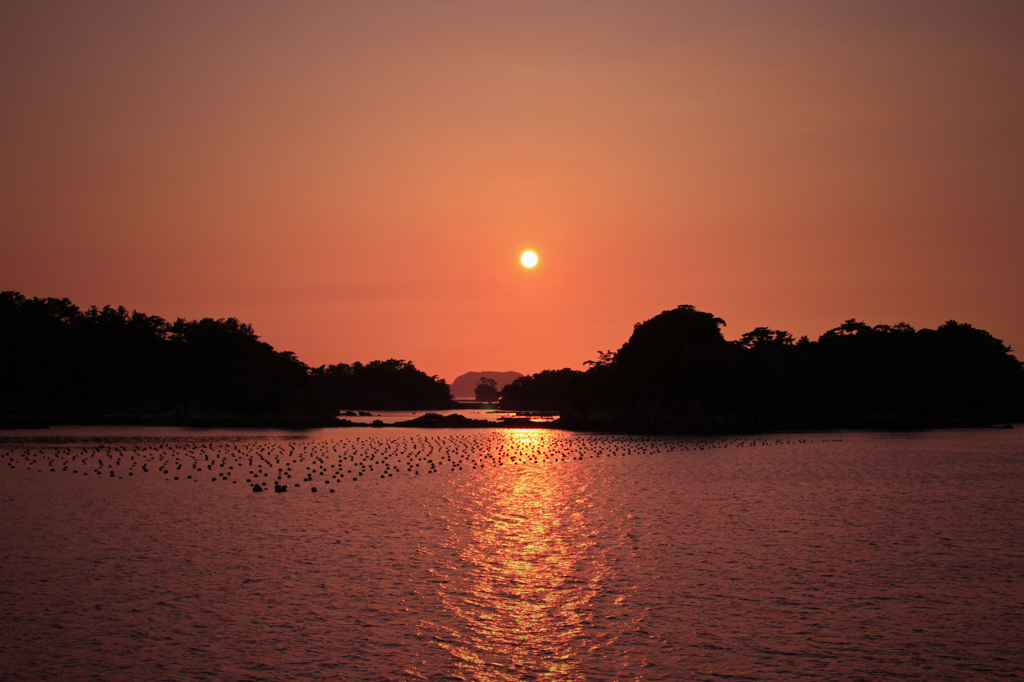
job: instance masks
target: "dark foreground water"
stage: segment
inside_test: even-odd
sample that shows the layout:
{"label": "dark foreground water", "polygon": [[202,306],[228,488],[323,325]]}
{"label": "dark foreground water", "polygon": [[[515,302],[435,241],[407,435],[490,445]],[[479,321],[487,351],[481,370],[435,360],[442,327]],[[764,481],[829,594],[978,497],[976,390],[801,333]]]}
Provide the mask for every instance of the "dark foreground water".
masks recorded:
{"label": "dark foreground water", "polygon": [[[1024,675],[1024,430],[694,439],[594,436],[530,430],[457,432],[325,431],[301,435],[108,429],[53,431],[0,437],[0,676],[5,680],[738,680],[1021,679]],[[247,480],[263,482],[271,491],[254,495]],[[285,495],[271,492],[277,478],[291,487]]]}

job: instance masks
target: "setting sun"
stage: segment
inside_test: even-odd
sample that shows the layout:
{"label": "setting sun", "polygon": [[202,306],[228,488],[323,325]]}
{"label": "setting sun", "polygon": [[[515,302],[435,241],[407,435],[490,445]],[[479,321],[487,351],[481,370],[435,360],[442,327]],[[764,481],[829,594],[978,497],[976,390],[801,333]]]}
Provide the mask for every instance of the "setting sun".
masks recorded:
{"label": "setting sun", "polygon": [[538,258],[536,254],[531,251],[527,251],[522,254],[521,258],[521,262],[525,267],[530,268],[534,267],[538,263]]}

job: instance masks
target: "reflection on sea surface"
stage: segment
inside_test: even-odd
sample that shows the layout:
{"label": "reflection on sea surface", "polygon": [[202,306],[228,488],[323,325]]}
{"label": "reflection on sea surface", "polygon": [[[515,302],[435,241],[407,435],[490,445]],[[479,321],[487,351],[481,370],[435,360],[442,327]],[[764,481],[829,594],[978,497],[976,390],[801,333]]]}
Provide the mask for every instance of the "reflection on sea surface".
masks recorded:
{"label": "reflection on sea surface", "polygon": [[[136,682],[221,680],[627,680],[858,680],[1013,679],[1024,668],[1021,521],[1024,516],[1024,430],[864,434],[808,434],[723,438],[663,438],[521,430],[375,432],[369,428],[303,434],[67,430],[0,435],[0,592],[0,669],[5,682],[84,679]],[[288,484],[288,494],[253,493],[253,482]]]}
{"label": "reflection on sea surface", "polygon": [[[444,621],[427,625],[437,630],[437,643],[454,657],[455,664],[466,679],[517,680],[528,670],[534,679],[583,680],[579,667],[581,658],[615,639],[606,629],[595,642],[586,633],[593,614],[592,601],[600,594],[608,595],[609,568],[604,552],[597,549],[589,475],[543,460],[550,452],[551,434],[540,430],[503,431],[495,450],[516,455],[516,462],[529,461],[529,467],[511,462],[491,467],[462,490],[461,524],[452,519],[451,545],[457,552],[458,560],[438,568],[438,594],[446,612]],[[615,604],[621,604],[625,595],[619,595]]]}

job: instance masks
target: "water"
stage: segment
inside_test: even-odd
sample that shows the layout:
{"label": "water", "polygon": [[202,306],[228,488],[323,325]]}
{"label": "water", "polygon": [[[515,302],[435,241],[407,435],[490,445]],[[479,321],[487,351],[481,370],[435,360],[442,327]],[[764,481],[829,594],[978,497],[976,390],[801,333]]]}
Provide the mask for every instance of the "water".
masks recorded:
{"label": "water", "polygon": [[[5,434],[1,439],[0,668],[4,680],[505,680],[1022,679],[1024,668],[1024,441],[1021,430],[932,432],[915,434],[818,434],[716,439],[622,437],[527,430],[425,431],[354,429],[292,433],[95,427]],[[253,494],[246,479],[273,483],[279,476],[290,492]]]}

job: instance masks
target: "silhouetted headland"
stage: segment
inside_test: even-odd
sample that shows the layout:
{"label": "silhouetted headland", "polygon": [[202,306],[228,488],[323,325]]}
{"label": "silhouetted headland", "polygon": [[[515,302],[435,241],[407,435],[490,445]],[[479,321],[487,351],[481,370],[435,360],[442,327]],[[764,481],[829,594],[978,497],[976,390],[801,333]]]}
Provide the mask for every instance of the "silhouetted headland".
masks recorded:
{"label": "silhouetted headland", "polygon": [[1020,420],[1024,414],[1024,369],[1005,344],[987,332],[952,320],[935,329],[916,330],[906,324],[869,326],[852,318],[814,341],[802,336],[798,341],[785,331],[760,327],[729,343],[721,333],[724,320],[684,304],[635,326],[630,339],[617,351],[601,351],[585,372],[568,369],[542,372],[516,380],[502,390],[500,406],[510,410],[558,410],[563,416],[557,427],[578,429],[717,433],[842,428],[923,428],[957,426],[986,426]]}
{"label": "silhouetted headland", "polygon": [[447,409],[455,405],[445,380],[426,375],[409,362],[397,359],[309,368],[290,352],[280,352],[260,340],[251,327],[233,318],[167,322],[159,317],[110,307],[81,310],[65,298],[27,299],[14,291],[0,293],[0,428],[37,428],[52,424],[100,424],[302,428],[351,425],[337,414],[346,409],[410,410]]}
{"label": "silhouetted headland", "polygon": [[[813,341],[762,326],[730,342],[720,333],[724,320],[684,304],[637,325],[619,351],[602,351],[585,371],[563,369],[522,376],[500,389],[494,379],[479,377],[475,392],[480,401],[500,400],[502,410],[559,412],[561,419],[543,424],[516,417],[497,422],[433,413],[391,425],[377,419],[372,426],[431,427],[533,427],[634,432],[717,433],[844,428],[918,428],[991,425],[1019,421],[1024,415],[1024,369],[1005,344],[985,331],[952,320],[937,328],[916,330],[905,324],[871,326],[851,319]],[[289,352],[278,352],[237,319],[167,320],[111,307],[81,311],[66,299],[28,299],[15,292],[0,293],[0,428],[37,428],[52,424],[97,424],[307,428],[356,425],[338,414],[358,410],[443,410],[457,407],[445,380],[426,375],[407,360],[389,360],[308,367]]]}

